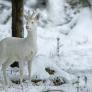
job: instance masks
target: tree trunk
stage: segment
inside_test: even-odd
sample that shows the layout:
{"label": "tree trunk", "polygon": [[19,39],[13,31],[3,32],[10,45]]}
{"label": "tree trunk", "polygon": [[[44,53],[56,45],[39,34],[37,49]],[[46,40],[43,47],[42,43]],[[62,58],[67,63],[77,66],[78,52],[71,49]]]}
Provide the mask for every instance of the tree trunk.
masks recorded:
{"label": "tree trunk", "polygon": [[[15,37],[21,37],[21,39],[24,35],[23,24],[23,9],[24,11],[23,6],[24,2],[23,1],[25,0],[12,0],[12,36]],[[18,67],[18,65],[19,67],[18,62],[14,62],[11,66],[12,67]]]}

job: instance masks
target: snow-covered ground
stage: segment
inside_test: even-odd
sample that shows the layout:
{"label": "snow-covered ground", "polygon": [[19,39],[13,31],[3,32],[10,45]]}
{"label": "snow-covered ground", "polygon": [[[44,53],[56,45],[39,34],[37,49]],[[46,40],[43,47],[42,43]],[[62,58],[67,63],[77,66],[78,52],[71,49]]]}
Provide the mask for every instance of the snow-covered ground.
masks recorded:
{"label": "snow-covered ground", "polygon": [[[5,89],[3,88],[2,81],[2,70],[0,73],[0,92],[64,92],[92,92],[92,86],[91,88],[92,80],[92,32],[92,15],[91,11],[88,7],[84,8],[81,8],[77,10],[72,10],[68,4],[63,0],[57,0],[57,2],[53,0],[50,0],[50,3],[47,9],[40,10],[41,17],[40,19],[40,23],[37,30],[37,37],[38,51],[36,56],[32,64],[32,80],[38,80],[40,79],[41,81],[37,83],[32,82],[32,83],[27,82],[29,81],[24,81],[23,86],[19,84],[17,84],[11,83],[11,86]],[[4,3],[8,8],[7,7],[0,10],[0,40],[11,36],[11,17],[10,18],[6,24],[5,21],[7,17],[11,16],[11,5],[9,2],[6,2],[0,1],[0,3]],[[8,75],[11,80],[15,78],[19,78],[19,74],[18,69],[12,69],[9,67],[8,71]],[[54,82],[52,81],[56,81],[57,77],[58,78],[60,83],[64,81],[65,83],[61,85],[56,86]],[[24,78],[27,79],[27,75],[26,64],[24,67],[25,74]],[[48,69],[54,70],[54,74],[49,74],[49,72],[45,70]],[[64,5],[68,6],[67,11],[67,15],[64,9]],[[70,19],[66,16],[71,17],[69,22],[67,22],[66,18]],[[57,44],[57,38],[60,38],[58,47]],[[30,7],[25,6],[25,13],[28,8]],[[56,51],[59,46],[59,48],[59,53]],[[79,11],[78,13],[74,14],[75,11]],[[25,28],[25,30],[25,37],[27,33]],[[51,6],[51,2],[53,2],[53,6]],[[59,55],[60,56],[57,56],[57,52]],[[33,2],[35,5],[36,1],[34,2]],[[58,12],[63,12],[61,13]]]}

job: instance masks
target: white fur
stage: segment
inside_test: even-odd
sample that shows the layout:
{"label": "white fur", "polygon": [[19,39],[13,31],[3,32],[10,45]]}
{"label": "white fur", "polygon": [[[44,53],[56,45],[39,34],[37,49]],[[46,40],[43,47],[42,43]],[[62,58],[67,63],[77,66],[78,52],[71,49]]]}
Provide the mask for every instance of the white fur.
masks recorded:
{"label": "white fur", "polygon": [[36,39],[37,41],[36,36],[37,38],[36,31],[36,26],[37,28],[36,23],[38,21],[34,20],[34,24],[31,23],[32,19],[31,17],[29,20],[28,18],[27,24],[28,30],[27,28],[28,34],[26,38],[22,38],[10,37],[3,39],[0,43],[0,64],[2,64],[2,68],[4,79],[5,85],[8,85],[8,81],[6,72],[6,68],[15,61],[18,61],[19,62],[20,72],[20,82],[22,82],[23,78],[23,61],[26,60],[28,61],[28,66],[29,78],[30,80],[31,74],[31,65],[33,57],[36,55],[37,50],[37,46]]}

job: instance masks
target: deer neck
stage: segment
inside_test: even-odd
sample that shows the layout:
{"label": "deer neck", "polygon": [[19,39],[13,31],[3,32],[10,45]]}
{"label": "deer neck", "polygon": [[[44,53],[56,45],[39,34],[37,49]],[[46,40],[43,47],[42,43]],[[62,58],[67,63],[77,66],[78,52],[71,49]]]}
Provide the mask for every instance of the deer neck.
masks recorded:
{"label": "deer neck", "polygon": [[28,34],[27,33],[26,42],[27,40],[28,44],[35,45],[37,42],[36,43],[37,39],[37,35],[36,30],[31,30],[33,31],[27,30]]}

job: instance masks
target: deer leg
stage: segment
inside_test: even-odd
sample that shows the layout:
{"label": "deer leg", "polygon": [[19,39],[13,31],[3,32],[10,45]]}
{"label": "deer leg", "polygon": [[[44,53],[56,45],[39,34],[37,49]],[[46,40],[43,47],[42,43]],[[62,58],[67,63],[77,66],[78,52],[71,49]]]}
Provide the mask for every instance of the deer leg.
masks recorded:
{"label": "deer leg", "polygon": [[20,61],[19,63],[20,75],[20,83],[22,86],[23,76],[23,62]]}
{"label": "deer leg", "polygon": [[8,81],[6,71],[6,67],[8,67],[4,64],[3,63],[2,68],[4,80],[4,85],[8,85]]}
{"label": "deer leg", "polygon": [[5,85],[9,85],[9,82],[7,81],[9,81],[7,76],[6,69],[9,65],[13,62],[11,58],[8,58],[5,63],[2,64],[2,68],[4,79],[4,83]]}
{"label": "deer leg", "polygon": [[31,72],[32,60],[29,60],[28,63],[28,71],[29,75],[28,76],[31,83]]}

